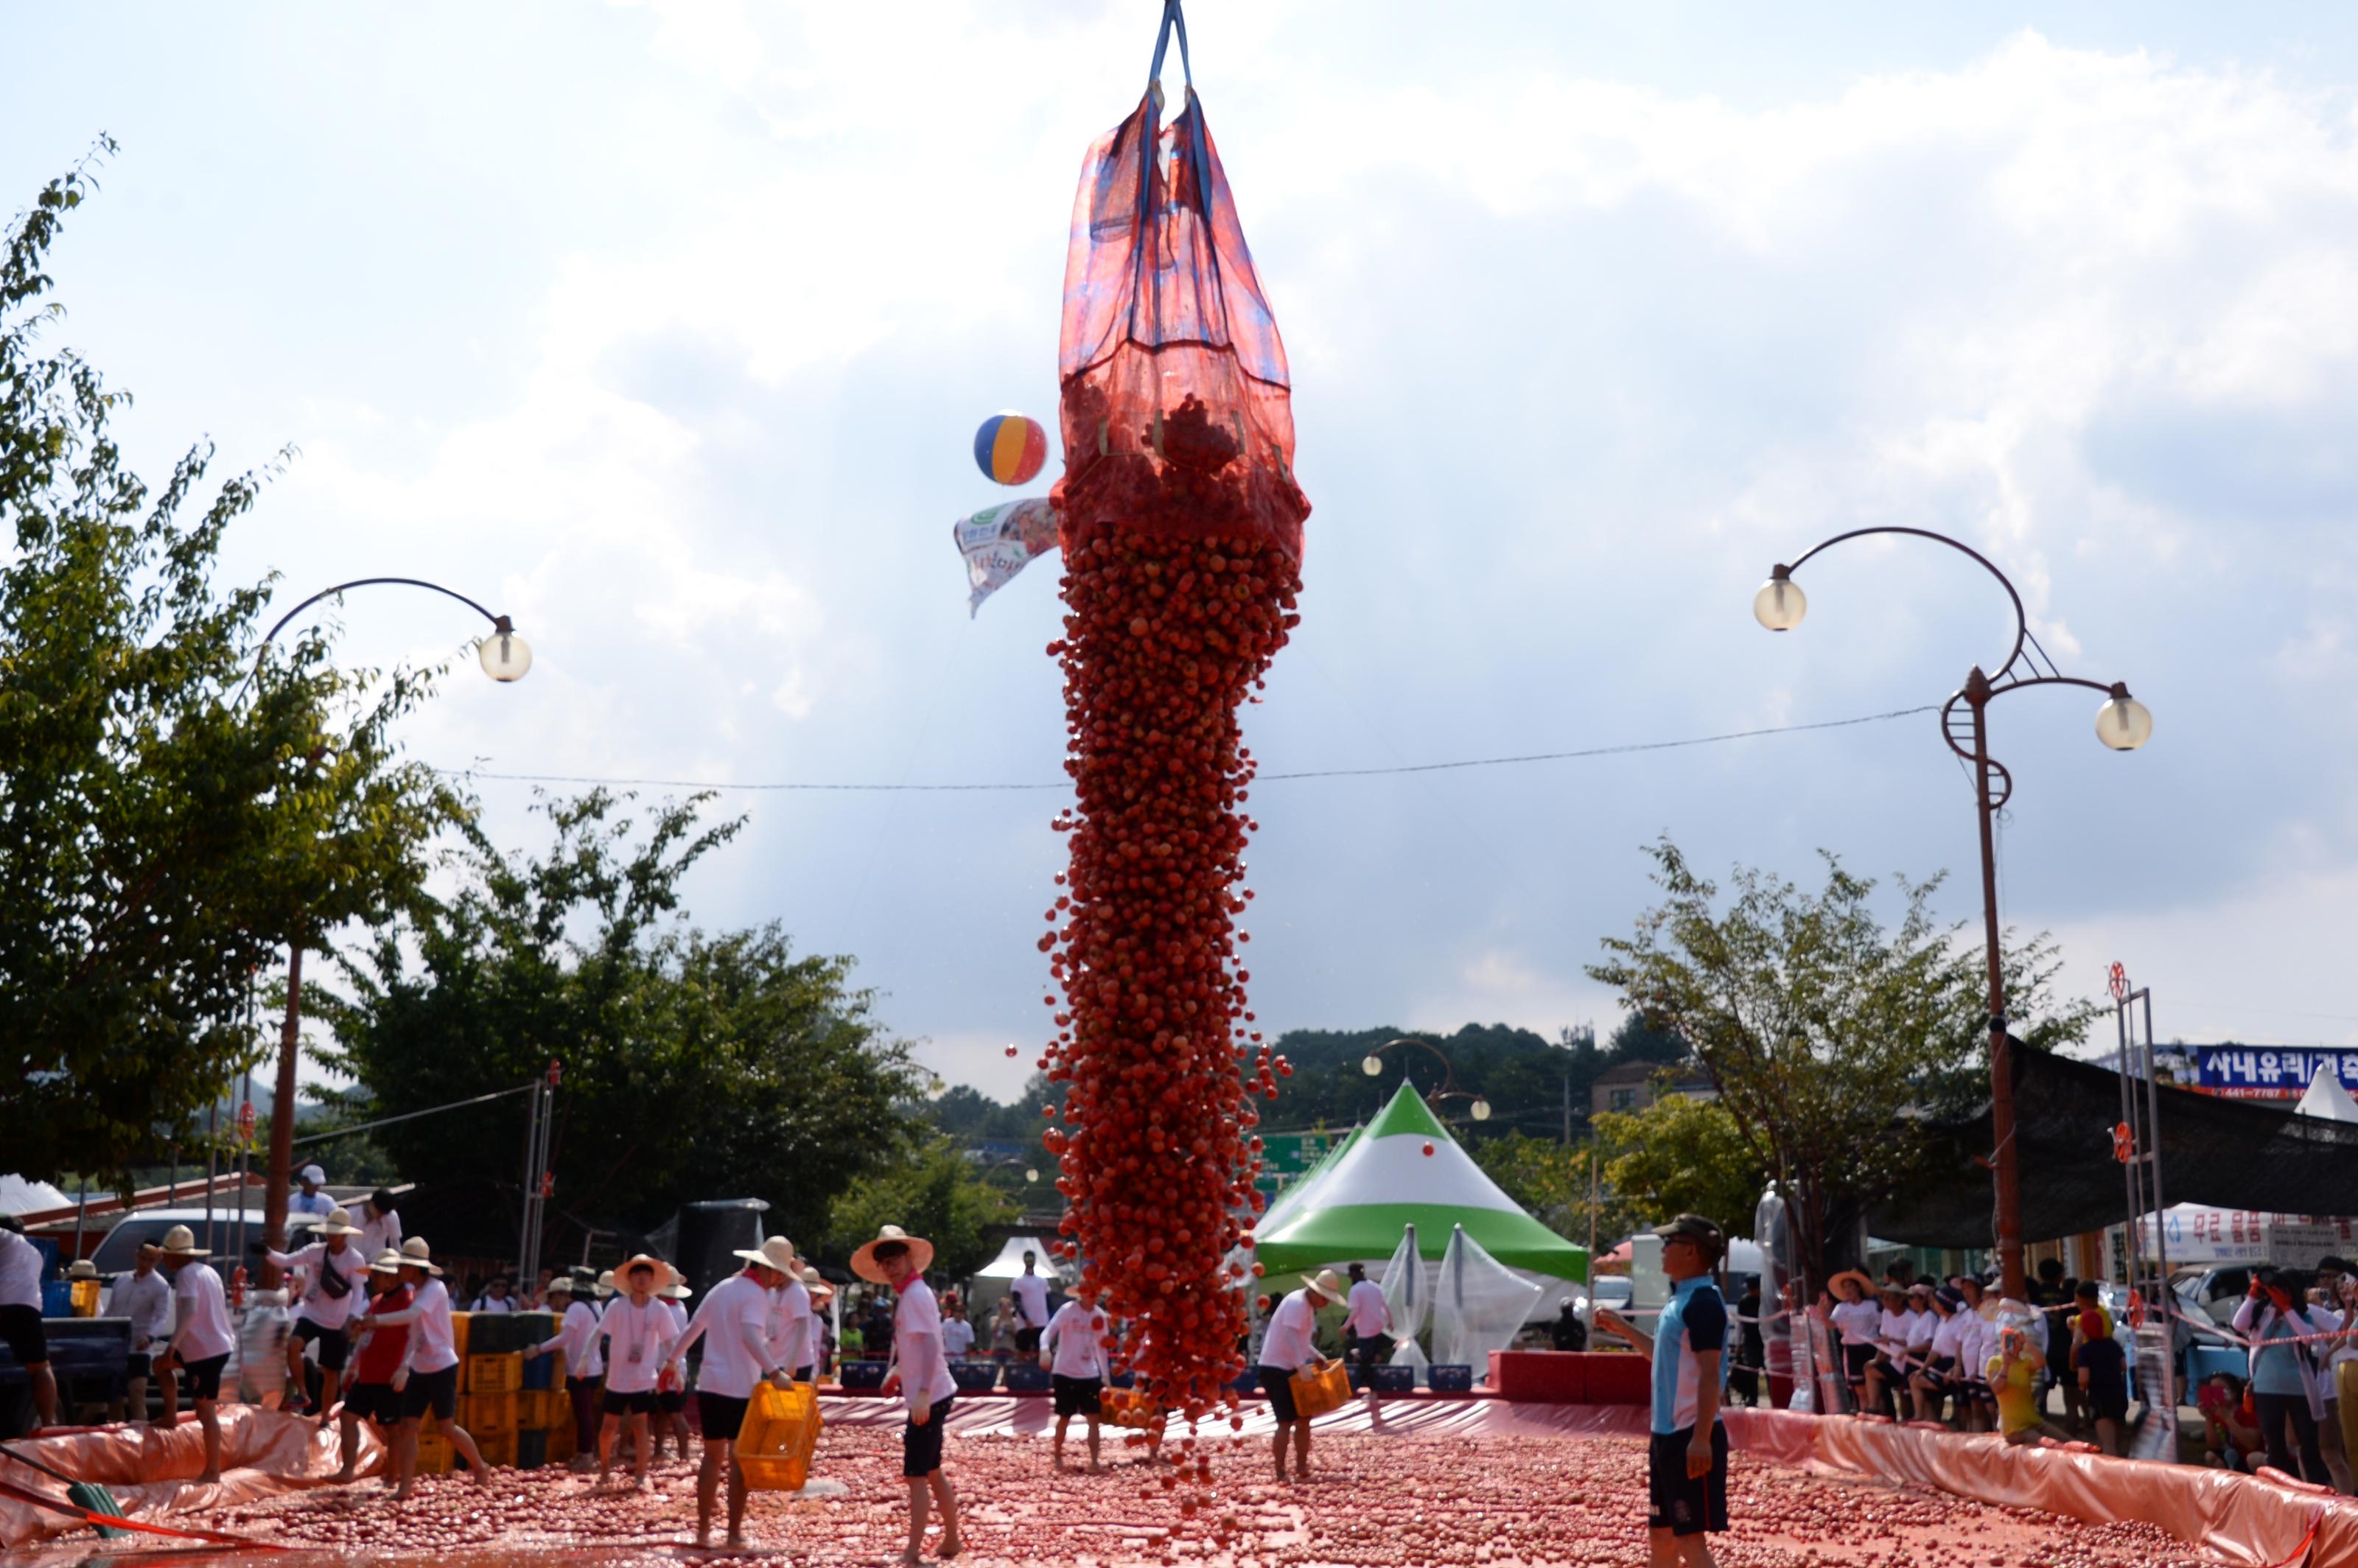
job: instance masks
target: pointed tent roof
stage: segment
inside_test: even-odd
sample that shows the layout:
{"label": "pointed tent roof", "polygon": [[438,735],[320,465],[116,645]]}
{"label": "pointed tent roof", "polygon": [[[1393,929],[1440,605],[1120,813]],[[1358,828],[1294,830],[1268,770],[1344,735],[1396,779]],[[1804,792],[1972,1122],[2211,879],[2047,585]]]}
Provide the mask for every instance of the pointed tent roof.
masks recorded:
{"label": "pointed tent roof", "polygon": [[2358,1099],[2354,1099],[2331,1066],[2320,1066],[2295,1108],[2297,1114],[2342,1122],[2358,1123]]}
{"label": "pointed tent roof", "polygon": [[1390,1256],[1408,1224],[1417,1226],[1421,1254],[1438,1260],[1457,1226],[1501,1263],[1564,1280],[1586,1281],[1586,1251],[1541,1226],[1495,1184],[1465,1152],[1413,1088],[1405,1083],[1383,1110],[1337,1152],[1331,1162],[1297,1184],[1259,1228],[1255,1255],[1271,1273],[1289,1272],[1344,1260],[1380,1260]]}

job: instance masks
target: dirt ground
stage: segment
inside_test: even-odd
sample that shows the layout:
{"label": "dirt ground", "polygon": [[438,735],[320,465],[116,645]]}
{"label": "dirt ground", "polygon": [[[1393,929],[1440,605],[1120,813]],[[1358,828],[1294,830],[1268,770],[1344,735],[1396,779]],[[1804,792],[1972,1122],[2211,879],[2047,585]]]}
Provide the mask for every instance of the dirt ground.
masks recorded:
{"label": "dirt ground", "polygon": [[[1050,1472],[1048,1444],[1037,1437],[977,1436],[952,1440],[949,1470],[962,1498],[967,1563],[1065,1565],[1129,1563],[1302,1565],[1535,1564],[1636,1565],[1645,1563],[1643,1445],[1629,1440],[1503,1438],[1412,1443],[1349,1433],[1320,1437],[1309,1485],[1273,1485],[1261,1443],[1211,1443],[1212,1484],[1177,1484],[1179,1471],[1109,1442],[1106,1473]],[[560,1552],[572,1560],[620,1563],[694,1557],[694,1469],[675,1461],[657,1468],[647,1491],[606,1490],[561,1468],[495,1471],[487,1488],[463,1475],[425,1479],[411,1502],[395,1509],[376,1482],[298,1492],[190,1519],[343,1563],[430,1553],[440,1568],[495,1568]],[[1916,1489],[1814,1475],[1736,1457],[1731,1480],[1732,1529],[1711,1543],[1726,1568],[2141,1568],[2223,1563],[2146,1525],[2096,1525]],[[797,1564],[877,1563],[896,1556],[906,1537],[898,1434],[889,1430],[834,1428],[821,1442],[814,1496],[755,1495],[748,1515],[749,1558]]]}

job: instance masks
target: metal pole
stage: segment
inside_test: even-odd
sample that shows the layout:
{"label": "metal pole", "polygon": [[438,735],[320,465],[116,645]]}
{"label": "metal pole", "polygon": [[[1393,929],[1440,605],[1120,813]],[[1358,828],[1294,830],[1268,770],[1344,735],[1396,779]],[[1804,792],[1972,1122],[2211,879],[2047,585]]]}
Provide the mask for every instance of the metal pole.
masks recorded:
{"label": "metal pole", "polygon": [[1570,1074],[1567,1069],[1563,1081],[1563,1129],[1561,1140],[1562,1145],[1569,1147],[1572,1118],[1570,1089]]}
{"label": "metal pole", "polygon": [[1592,1152],[1589,1160],[1591,1179],[1588,1209],[1588,1253],[1587,1265],[1591,1295],[1594,1299],[1598,1215],[1600,1206],[1599,1197],[1597,1156]]}
{"label": "metal pole", "polygon": [[208,1111],[207,1169],[203,1233],[199,1239],[200,1245],[211,1249],[214,1242],[214,1202],[218,1171],[218,1127],[219,1107],[217,1098]]}
{"label": "metal pole", "polygon": [[85,1229],[88,1195],[88,1177],[85,1173],[81,1177],[72,1258],[79,1260],[82,1254],[81,1250]]}
{"label": "metal pole", "polygon": [[[294,1125],[297,1087],[302,948],[290,945],[287,999],[271,1130],[265,1210],[265,1237],[270,1248],[283,1249],[286,1244],[286,1223],[290,1196]],[[276,1289],[278,1282],[278,1269],[265,1259],[261,1271],[262,1287]]]}
{"label": "metal pole", "polygon": [[1994,809],[1990,795],[1990,765],[1985,730],[1985,708],[1992,692],[1986,675],[1976,665],[1969,675],[1965,694],[1972,712],[1985,940],[1989,1022],[1989,1049],[1996,1198],[1996,1227],[2004,1295],[2017,1300],[2026,1299],[2021,1231],[2019,1179],[2010,1053],[2002,969],[1994,838]]}
{"label": "metal pole", "polygon": [[517,1287],[529,1291],[530,1276],[527,1271],[530,1253],[530,1234],[537,1184],[535,1162],[542,1106],[541,1088],[536,1080],[528,1099],[528,1110],[525,1140],[522,1196],[523,1200],[520,1215],[517,1262]]}

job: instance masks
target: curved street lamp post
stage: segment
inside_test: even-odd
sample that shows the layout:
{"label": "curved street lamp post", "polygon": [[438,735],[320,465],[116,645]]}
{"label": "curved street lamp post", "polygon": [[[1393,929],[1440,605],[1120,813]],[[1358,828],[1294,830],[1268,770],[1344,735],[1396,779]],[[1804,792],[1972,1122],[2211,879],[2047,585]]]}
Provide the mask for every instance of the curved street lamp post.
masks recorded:
{"label": "curved street lamp post", "polygon": [[[292,1164],[293,1115],[297,1091],[302,947],[290,941],[287,996],[271,1129],[265,1220],[265,1238],[271,1247],[284,1247]],[[522,678],[531,667],[531,650],[514,630],[511,617],[492,612],[475,600],[437,583],[404,577],[376,577],[343,582],[311,595],[289,610],[264,634],[255,657],[302,611],[327,599],[361,586],[395,585],[425,589],[460,601],[483,616],[493,628],[478,647],[479,662],[487,676],[504,685]]]}
{"label": "curved street lamp post", "polygon": [[1446,1055],[1430,1043],[1417,1037],[1398,1037],[1379,1047],[1361,1061],[1362,1071],[1368,1076],[1380,1077],[1384,1067],[1382,1054],[1395,1046],[1411,1045],[1422,1049],[1441,1064],[1444,1076],[1443,1087],[1426,1098],[1435,1102],[1462,1099],[1469,1101],[1468,1111],[1474,1121],[1488,1120],[1493,1109],[1487,1098],[1476,1093],[1458,1089],[1455,1084],[1453,1065]]}
{"label": "curved street lamp post", "polygon": [[1976,562],[2004,588],[2013,607],[2017,631],[2007,658],[1993,677],[1977,664],[1941,710],[1944,740],[1953,752],[1971,765],[1976,792],[1988,998],[1990,1068],[1997,1242],[2005,1294],[2025,1300],[2017,1156],[2006,999],[2002,971],[1994,844],[1994,814],[2011,798],[2011,773],[1988,753],[1985,710],[1996,697],[2031,687],[2077,686],[2105,694],[2094,722],[2098,740],[2114,751],[2135,751],[2151,738],[2152,716],[2122,682],[2104,683],[2061,675],[2028,630],[2022,599],[2006,575],[1982,554],[1948,535],[1908,526],[1878,526],[1848,531],[1823,541],[1789,565],[1778,563],[1754,600],[1755,617],[1772,633],[1798,627],[1807,611],[1807,599],[1791,575],[1812,557],[1847,539],[1883,535],[1909,535],[1947,546]]}

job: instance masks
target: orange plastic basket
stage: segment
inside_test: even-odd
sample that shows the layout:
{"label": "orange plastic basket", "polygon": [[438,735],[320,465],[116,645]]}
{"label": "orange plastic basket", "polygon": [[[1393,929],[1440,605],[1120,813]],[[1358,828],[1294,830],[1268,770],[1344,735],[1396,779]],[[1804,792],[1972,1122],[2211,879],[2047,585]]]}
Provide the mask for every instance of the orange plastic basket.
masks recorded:
{"label": "orange plastic basket", "polygon": [[799,1382],[784,1390],[766,1381],[756,1385],[736,1439],[735,1455],[750,1490],[800,1491],[806,1484],[817,1441],[823,1425],[813,1385]]}
{"label": "orange plastic basket", "polygon": [[1347,1368],[1341,1360],[1324,1361],[1314,1370],[1300,1370],[1292,1375],[1291,1385],[1298,1416],[1304,1420],[1342,1408],[1348,1400],[1351,1393]]}
{"label": "orange plastic basket", "polygon": [[1142,1390],[1109,1388],[1100,1392],[1100,1418],[1105,1423],[1122,1428],[1144,1431],[1158,1429],[1165,1423],[1164,1412],[1148,1402]]}

